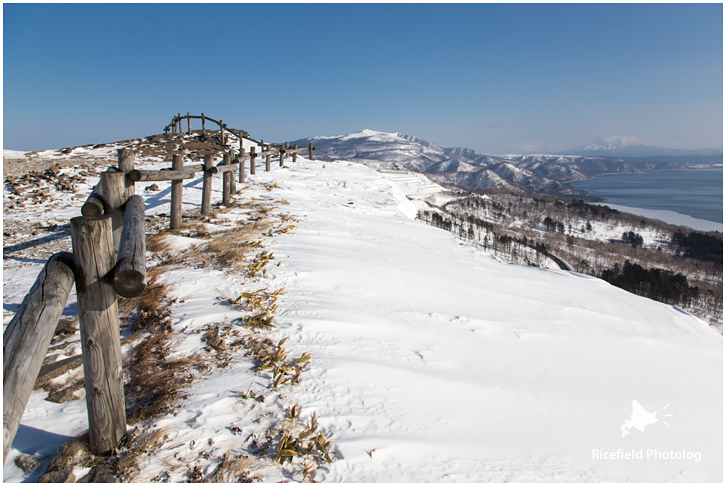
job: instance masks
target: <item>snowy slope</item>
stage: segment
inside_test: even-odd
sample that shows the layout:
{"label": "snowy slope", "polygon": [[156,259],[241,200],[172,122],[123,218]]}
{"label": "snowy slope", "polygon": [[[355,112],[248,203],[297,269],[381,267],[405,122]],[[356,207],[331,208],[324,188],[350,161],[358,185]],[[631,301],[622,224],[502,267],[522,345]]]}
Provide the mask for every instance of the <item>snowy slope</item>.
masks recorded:
{"label": "snowy slope", "polygon": [[[722,338],[701,321],[674,308],[626,293],[599,280],[574,273],[503,264],[441,231],[414,220],[415,206],[404,195],[416,181],[351,162],[307,161],[301,157],[291,169],[259,172],[240,197],[290,201],[284,209],[300,220],[294,233],[277,235],[271,248],[282,266],[272,266],[260,281],[245,285],[240,275],[202,268],[173,270],[163,277],[183,303],[174,305],[175,329],[198,329],[205,323],[236,318],[235,311],[220,304],[220,298],[238,294],[246,285],[285,288],[271,340],[285,338],[289,356],[315,355],[299,386],[284,388],[285,404],[301,404],[305,419],[314,411],[340,457],[316,472],[315,479],[338,482],[509,481],[723,481],[723,405]],[[242,361],[196,382],[179,412],[158,422],[176,433],[170,446],[202,444],[214,437],[216,452],[242,447],[224,427],[231,423],[256,432],[256,405],[240,404],[234,395],[259,381]],[[85,420],[82,402],[52,406],[35,391],[14,446],[27,453],[48,447],[48,441],[83,431]],[[199,204],[200,181],[185,181],[185,209]],[[161,454],[146,466],[146,478],[157,475],[171,455]],[[21,481],[25,476],[9,460],[4,469],[5,480]],[[658,420],[645,426],[641,416],[634,414],[634,400]],[[179,345],[179,353],[199,347],[199,334],[191,335]],[[301,479],[282,475],[269,468],[262,470],[267,480]],[[642,452],[642,459],[618,457],[617,450]],[[12,271],[5,284],[30,285]],[[624,437],[620,430],[627,420],[635,424]],[[270,193],[263,185],[274,181],[279,186]],[[243,212],[232,212],[227,217],[244,217]],[[169,184],[159,183],[163,195]]]}
{"label": "snowy slope", "polygon": [[[424,227],[404,216],[394,188],[378,174],[353,164],[325,164],[325,170],[306,165],[299,176],[281,184],[281,194],[308,218],[296,235],[280,239],[277,252],[288,257],[278,277],[290,292],[281,316],[304,331],[291,337],[290,343],[312,352],[325,366],[302,384],[298,403],[330,421],[335,439],[346,459],[333,464],[328,479],[338,481],[458,481],[605,480],[631,481],[720,480],[722,453],[722,338],[698,320],[669,307],[632,296],[601,281],[580,275],[497,263],[439,231]],[[592,449],[608,451],[620,448],[703,451],[702,461],[593,461]],[[662,418],[664,406],[674,415],[670,428],[659,423],[621,438],[620,427],[630,416],[634,399]],[[295,194],[306,194],[307,207],[292,201]],[[371,458],[363,452],[375,448]]]}

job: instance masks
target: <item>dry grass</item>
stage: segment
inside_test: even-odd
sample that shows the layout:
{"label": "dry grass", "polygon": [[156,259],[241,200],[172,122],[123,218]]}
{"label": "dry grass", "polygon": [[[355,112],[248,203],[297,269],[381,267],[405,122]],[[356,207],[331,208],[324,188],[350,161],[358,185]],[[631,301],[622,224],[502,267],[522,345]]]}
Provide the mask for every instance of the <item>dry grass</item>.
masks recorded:
{"label": "dry grass", "polygon": [[261,478],[256,476],[249,477],[251,467],[255,467],[255,461],[247,456],[241,455],[232,458],[231,448],[222,457],[217,469],[207,478],[205,482],[224,483],[247,483],[261,480]]}
{"label": "dry grass", "polygon": [[183,397],[182,388],[189,385],[193,379],[191,368],[198,363],[199,358],[190,357],[173,359],[169,359],[170,349],[170,332],[157,332],[150,335],[137,346],[130,361],[130,376],[125,388],[127,407],[127,423],[132,424],[163,414],[171,410],[178,399]]}
{"label": "dry grass", "polygon": [[[133,345],[125,360],[124,367],[128,375],[125,386],[129,431],[128,438],[111,457],[97,457],[90,453],[87,436],[80,437],[68,443],[54,461],[49,471],[70,469],[75,466],[91,467],[99,471],[104,471],[125,482],[140,479],[142,459],[156,453],[168,439],[166,431],[152,429],[150,420],[170,412],[184,396],[183,391],[200,372],[213,363],[222,368],[224,359],[233,360],[233,350],[243,347],[255,364],[257,373],[269,372],[270,388],[274,390],[285,384],[295,385],[312,357],[306,353],[296,359],[287,358],[283,340],[276,344],[259,334],[241,335],[232,322],[225,326],[211,325],[205,329],[204,341],[218,352],[213,356],[198,356],[171,358],[173,333],[171,307],[176,300],[169,299],[167,287],[158,281],[168,264],[211,263],[217,268],[243,272],[248,278],[262,274],[275,255],[263,249],[261,235],[272,236],[272,227],[278,220],[270,215],[273,208],[268,200],[249,200],[245,202],[236,199],[230,208],[219,208],[209,217],[203,217],[174,231],[166,230],[147,238],[147,250],[162,256],[162,264],[148,269],[148,286],[141,296],[120,300],[119,307],[127,328],[136,331],[129,340]],[[302,467],[303,478],[313,482],[313,473],[320,462],[331,460],[326,450],[330,444],[317,429],[315,415],[307,428],[293,435],[300,408],[294,406],[278,432],[270,429],[260,450],[268,455],[274,442],[279,440],[277,462],[286,463],[292,450],[306,459]],[[189,482],[254,482],[262,478],[250,475],[256,460],[230,451],[214,458],[218,463],[216,469],[206,473],[190,458],[171,469],[186,468]],[[242,321],[249,328],[270,328],[275,315],[278,298],[284,290],[259,289],[228,300],[230,304],[241,307],[247,315]],[[202,221],[211,222],[234,207],[243,207],[248,217],[220,233],[211,233]],[[181,234],[207,239],[205,243],[193,246],[181,253],[175,252],[167,237],[171,234]],[[264,395],[254,396],[250,389],[244,397],[264,401]],[[298,222],[293,217],[280,215],[281,222]],[[282,233],[294,230],[296,226],[289,224],[277,232]],[[170,477],[168,472],[153,479],[162,481]],[[266,188],[272,190],[278,186],[273,183]]]}
{"label": "dry grass", "polygon": [[46,472],[69,470],[75,467],[93,467],[103,462],[105,458],[92,454],[87,431],[66,443],[58,454],[53,459],[48,467]]}
{"label": "dry grass", "polygon": [[115,468],[118,472],[119,479],[125,483],[138,476],[141,471],[139,464],[139,459],[144,455],[152,454],[159,449],[169,438],[167,432],[164,428],[159,428],[150,433],[140,433],[139,429],[130,430],[127,441],[127,448],[123,453],[118,455],[118,460]]}

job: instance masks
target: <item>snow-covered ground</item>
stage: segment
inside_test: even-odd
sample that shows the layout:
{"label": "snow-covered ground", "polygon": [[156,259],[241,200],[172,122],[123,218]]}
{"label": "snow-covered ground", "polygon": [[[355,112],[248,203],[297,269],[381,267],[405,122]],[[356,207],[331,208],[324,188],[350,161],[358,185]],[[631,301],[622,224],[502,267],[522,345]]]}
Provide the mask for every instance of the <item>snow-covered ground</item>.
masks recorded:
{"label": "snow-covered ground", "polygon": [[[241,314],[223,300],[253,288],[284,289],[271,338],[274,343],[284,338],[289,357],[312,352],[313,358],[299,385],[282,387],[277,394],[265,389],[247,361],[238,361],[198,380],[180,410],[157,421],[170,432],[171,440],[157,456],[150,458],[140,479],[148,481],[169,465],[174,450],[182,450],[208,472],[214,467],[198,457],[198,449],[243,451],[243,437],[264,431],[265,422],[254,422],[272,408],[300,404],[305,421],[314,412],[339,457],[315,472],[314,479],[338,482],[669,481],[723,481],[723,338],[700,320],[675,308],[629,294],[602,281],[571,272],[503,264],[445,232],[415,220],[415,204],[406,197],[415,181],[352,163],[308,161],[301,157],[289,170],[258,171],[240,198],[290,202],[283,210],[300,220],[295,231],[278,235],[267,246],[281,266],[270,265],[264,277],[251,282],[232,272],[198,268],[178,268],[161,277],[180,301],[173,308],[175,330],[189,330],[176,345],[178,354],[200,348],[200,336],[189,331],[212,322],[231,322]],[[45,402],[42,390],[33,394],[3,472],[5,482],[28,478],[11,460],[19,453],[49,453],[63,441],[87,428],[84,400],[59,405]],[[41,266],[36,264],[4,272],[4,307],[18,304]],[[202,177],[184,182],[185,210],[199,205]],[[146,198],[150,212],[168,211],[168,183],[158,183],[161,191]],[[241,402],[236,394],[250,389],[269,394],[266,403]],[[259,471],[267,480],[302,479],[267,465]],[[231,423],[245,431],[239,438],[227,429]],[[244,209],[234,209],[225,217],[244,218]],[[215,199],[219,198],[220,177],[216,177]],[[273,182],[279,186],[269,192],[263,184]]]}

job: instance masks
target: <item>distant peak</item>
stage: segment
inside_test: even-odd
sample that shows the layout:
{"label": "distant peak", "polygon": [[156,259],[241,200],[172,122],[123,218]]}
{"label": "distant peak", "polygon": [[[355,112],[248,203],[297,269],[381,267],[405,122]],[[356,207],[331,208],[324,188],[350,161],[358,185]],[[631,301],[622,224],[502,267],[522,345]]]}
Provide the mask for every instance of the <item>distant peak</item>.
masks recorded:
{"label": "distant peak", "polygon": [[605,137],[593,143],[588,144],[582,147],[583,149],[592,150],[609,150],[639,145],[636,137],[608,136],[610,137]]}
{"label": "distant peak", "polygon": [[341,140],[349,140],[359,138],[370,138],[374,140],[382,141],[387,140],[391,140],[399,138],[399,134],[379,131],[369,129],[365,129],[361,131],[340,137]]}

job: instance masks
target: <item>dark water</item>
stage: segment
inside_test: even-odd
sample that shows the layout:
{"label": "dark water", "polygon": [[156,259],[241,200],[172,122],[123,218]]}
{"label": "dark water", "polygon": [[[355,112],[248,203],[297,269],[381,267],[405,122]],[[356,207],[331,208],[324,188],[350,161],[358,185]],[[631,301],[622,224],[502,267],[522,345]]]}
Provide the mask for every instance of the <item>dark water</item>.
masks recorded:
{"label": "dark water", "polygon": [[638,174],[616,174],[599,176],[587,181],[572,182],[572,186],[586,191],[593,196],[599,197],[614,205],[655,210],[666,210],[688,215],[694,218],[723,223],[723,170],[704,169],[703,170],[667,171],[654,171]]}

